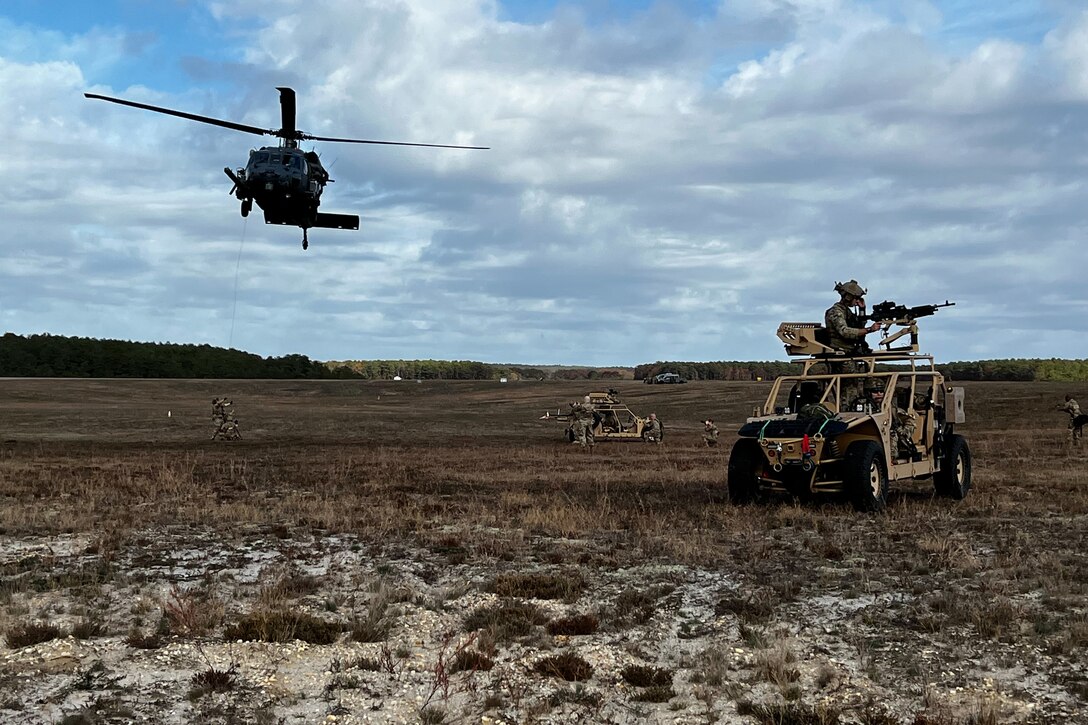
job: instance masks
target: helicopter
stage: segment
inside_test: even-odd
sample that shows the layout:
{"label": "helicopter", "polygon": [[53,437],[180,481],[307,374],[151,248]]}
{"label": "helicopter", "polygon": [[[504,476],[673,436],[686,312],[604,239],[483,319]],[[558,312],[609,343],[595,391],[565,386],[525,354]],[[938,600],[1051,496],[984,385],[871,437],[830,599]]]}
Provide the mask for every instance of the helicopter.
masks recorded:
{"label": "helicopter", "polygon": [[298,130],[295,126],[296,98],[294,90],[288,87],[276,87],[280,94],[281,129],[268,129],[92,93],[84,93],[85,97],[170,115],[252,134],[277,136],[281,143],[276,147],[267,146],[251,150],[247,165],[232,171],[229,166],[223,169],[234,185],[229,192],[241,201],[241,217],[248,217],[255,202],[263,210],[266,223],[301,227],[303,231],[302,249],[308,249],[308,228],[359,229],[359,216],[319,212],[320,199],[326,184],[333,182],[316,152],[299,149],[299,141],[306,140],[366,144],[485,150],[490,147],[369,140],[316,136]]}

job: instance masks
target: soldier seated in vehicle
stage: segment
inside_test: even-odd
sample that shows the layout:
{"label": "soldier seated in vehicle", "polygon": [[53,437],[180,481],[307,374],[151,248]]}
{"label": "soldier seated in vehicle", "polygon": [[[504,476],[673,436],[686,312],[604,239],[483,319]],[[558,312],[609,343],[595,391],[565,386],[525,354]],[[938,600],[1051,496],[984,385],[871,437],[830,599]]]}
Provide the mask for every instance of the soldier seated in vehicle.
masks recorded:
{"label": "soldier seated in vehicle", "polygon": [[[912,459],[916,451],[916,447],[914,439],[916,428],[915,416],[911,410],[903,408],[896,405],[889,412],[891,425],[890,436],[891,451],[893,459]],[[870,393],[873,412],[878,412],[882,409],[885,395],[882,383],[872,387],[866,388]]]}

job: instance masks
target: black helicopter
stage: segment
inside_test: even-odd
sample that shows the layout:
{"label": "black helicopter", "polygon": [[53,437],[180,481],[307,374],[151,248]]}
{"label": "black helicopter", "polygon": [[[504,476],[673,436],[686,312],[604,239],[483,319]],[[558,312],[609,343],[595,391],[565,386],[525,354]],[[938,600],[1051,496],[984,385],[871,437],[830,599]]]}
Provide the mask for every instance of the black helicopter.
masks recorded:
{"label": "black helicopter", "polygon": [[234,184],[230,192],[241,201],[241,216],[248,217],[254,202],[264,211],[265,223],[297,226],[303,229],[302,249],[308,249],[307,229],[315,227],[358,230],[360,218],[356,215],[323,213],[318,211],[324,186],[333,181],[314,151],[304,151],[298,148],[299,141],[308,140],[350,143],[463,149],[488,149],[486,147],[366,140],[316,136],[299,131],[295,126],[296,101],[294,89],[279,86],[282,124],[280,129],[267,129],[86,92],[85,97],[157,112],[253,134],[275,136],[281,139],[279,147],[263,147],[251,151],[247,165],[234,171],[227,167],[223,170]]}

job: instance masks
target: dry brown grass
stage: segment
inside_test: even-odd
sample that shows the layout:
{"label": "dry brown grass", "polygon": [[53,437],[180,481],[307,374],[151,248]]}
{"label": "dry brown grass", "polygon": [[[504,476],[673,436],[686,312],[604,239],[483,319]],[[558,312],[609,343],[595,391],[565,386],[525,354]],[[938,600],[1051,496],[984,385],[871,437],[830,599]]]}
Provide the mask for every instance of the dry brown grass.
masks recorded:
{"label": "dry brown grass", "polygon": [[315,644],[330,644],[339,638],[342,628],[339,624],[326,621],[304,612],[292,611],[271,611],[261,610],[252,612],[226,628],[223,636],[226,641],[240,640],[247,641],[288,642],[296,639]]}
{"label": "dry brown grass", "polygon": [[[841,502],[776,503],[735,508],[724,497],[725,469],[734,429],[768,390],[766,384],[733,383],[650,386],[621,381],[617,386],[635,411],[656,410],[669,428],[664,446],[601,444],[589,455],[564,444],[559,427],[536,420],[541,411],[586,392],[582,383],[453,383],[193,381],[8,381],[0,381],[0,436],[16,442],[0,463],[0,531],[5,537],[83,536],[88,544],[76,557],[35,556],[0,562],[0,621],[8,629],[33,615],[7,607],[37,592],[64,592],[82,607],[100,599],[122,570],[169,569],[177,553],[157,538],[165,531],[202,532],[235,544],[248,534],[277,540],[286,549],[338,534],[358,542],[360,557],[397,547],[427,552],[443,567],[477,566],[488,572],[471,584],[510,598],[470,615],[465,629],[480,632],[479,651],[492,658],[494,643],[543,634],[544,615],[524,599],[586,600],[587,589],[631,566],[679,564],[726,574],[729,581],[707,605],[741,646],[756,650],[761,676],[792,696],[797,666],[776,649],[776,623],[791,620],[804,602],[823,597],[854,602],[841,627],[865,647],[865,674],[921,690],[926,673],[956,668],[958,660],[920,664],[894,652],[916,652],[935,639],[943,652],[1043,652],[1051,660],[1024,665],[1035,672],[1052,665],[1066,672],[1070,692],[1083,700],[1083,678],[1070,670],[1088,648],[1083,602],[1088,595],[1088,562],[1079,543],[1088,540],[1088,450],[1066,446],[1064,420],[1052,408],[1069,386],[1056,384],[968,384],[968,424],[962,427],[975,457],[973,492],[963,503],[933,498],[931,482],[919,481],[894,488],[885,516],[860,518]],[[265,570],[243,606],[221,600],[214,587],[155,590],[171,635],[217,634],[229,620],[238,634],[280,631],[271,614],[323,606],[320,592],[331,583],[284,566]],[[605,635],[662,623],[681,606],[664,576],[630,586],[620,581],[590,605]],[[371,582],[352,582],[351,594],[330,602],[366,641],[383,640],[400,601],[414,601],[412,592],[394,591],[379,575]],[[245,441],[209,443],[207,400],[229,391],[246,422]],[[726,648],[708,647],[692,660],[707,698],[732,685],[728,668],[739,666]],[[717,419],[724,433],[720,449],[702,446],[700,420]],[[593,629],[555,618],[548,632],[576,635]],[[391,655],[368,661],[389,673],[398,666]]]}
{"label": "dry brown grass", "polygon": [[35,622],[28,622],[10,628],[4,637],[8,648],[16,649],[50,641],[64,636],[63,631],[57,626],[51,623]]}
{"label": "dry brown grass", "polygon": [[593,673],[593,667],[584,659],[575,653],[565,652],[560,654],[542,658],[534,664],[534,670],[545,675],[559,678],[566,681],[584,681],[590,679]]}
{"label": "dry brown grass", "polygon": [[534,627],[545,623],[546,617],[534,604],[512,600],[506,600],[494,606],[481,607],[466,618],[464,628],[466,632],[485,630],[494,641],[504,642],[529,635]]}
{"label": "dry brown grass", "polygon": [[591,614],[577,614],[548,621],[546,627],[547,631],[553,635],[581,636],[590,635],[596,632],[599,626],[599,621],[597,617]]}

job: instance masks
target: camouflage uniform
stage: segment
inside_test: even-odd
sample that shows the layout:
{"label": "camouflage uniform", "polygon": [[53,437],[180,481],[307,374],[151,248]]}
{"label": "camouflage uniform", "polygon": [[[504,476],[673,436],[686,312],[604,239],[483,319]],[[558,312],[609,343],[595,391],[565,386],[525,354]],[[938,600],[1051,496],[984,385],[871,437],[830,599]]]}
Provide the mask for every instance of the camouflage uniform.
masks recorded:
{"label": "camouflage uniform", "polygon": [[212,405],[213,411],[212,420],[216,427],[212,440],[221,438],[225,440],[236,440],[241,438],[239,423],[235,420],[233,411],[227,409],[233,403],[226,398],[213,398]]}
{"label": "camouflage uniform", "polygon": [[[891,449],[891,457],[895,459],[907,457],[911,457],[914,451],[913,439],[916,429],[916,418],[912,411],[895,406],[889,410],[890,420],[890,429],[889,434]],[[886,392],[881,381],[877,381],[875,386],[871,390],[870,400],[873,406],[873,413],[880,412],[883,408],[884,397]]]}
{"label": "camouflage uniform", "polygon": [[652,442],[659,445],[662,441],[662,427],[660,421],[657,419],[655,414],[652,413],[644,428],[643,433],[643,438],[648,442]]}
{"label": "camouflage uniform", "polygon": [[866,348],[865,339],[867,332],[863,318],[855,312],[844,302],[840,300],[829,308],[825,313],[825,326],[828,331],[830,345],[837,350],[853,352],[859,348]]}
{"label": "camouflage uniform", "polygon": [[1067,395],[1065,405],[1059,405],[1059,409],[1069,413],[1070,419],[1068,427],[1070,439],[1074,444],[1079,444],[1083,437],[1083,424],[1079,425],[1076,424],[1076,419],[1081,416],[1081,410],[1079,404],[1071,396]]}
{"label": "camouflage uniform", "polygon": [[703,436],[705,444],[709,447],[718,446],[719,430],[713,421],[708,419],[704,422],[705,428]]}
{"label": "camouflage uniform", "polygon": [[[861,299],[867,292],[854,279],[846,283],[836,283],[835,290],[841,294],[841,299],[825,311],[824,325],[828,332],[829,344],[833,349],[851,354],[866,353],[871,351],[865,340],[868,330],[865,325],[864,317],[856,313],[848,303],[848,298]],[[839,374],[846,374],[866,372],[859,363],[851,361],[829,362],[829,372]],[[840,391],[843,405],[850,405],[861,393],[860,384],[855,381],[844,381]]]}
{"label": "camouflage uniform", "polygon": [[571,427],[575,437],[573,442],[585,447],[594,445],[594,439],[592,431],[595,409],[592,403],[587,400],[582,402],[572,404],[571,409],[572,423]]}
{"label": "camouflage uniform", "polygon": [[915,416],[909,411],[896,407],[892,415],[890,436],[894,454],[892,458],[905,457],[910,457],[914,451],[913,441],[916,428]]}
{"label": "camouflage uniform", "polygon": [[215,397],[212,402],[212,420],[218,427],[226,418],[226,412],[225,407],[227,399]]}
{"label": "camouflage uniform", "polygon": [[226,418],[222,420],[213,436],[213,440],[220,438],[224,440],[237,440],[241,439],[240,427],[238,422],[234,417],[232,413],[228,413]]}

